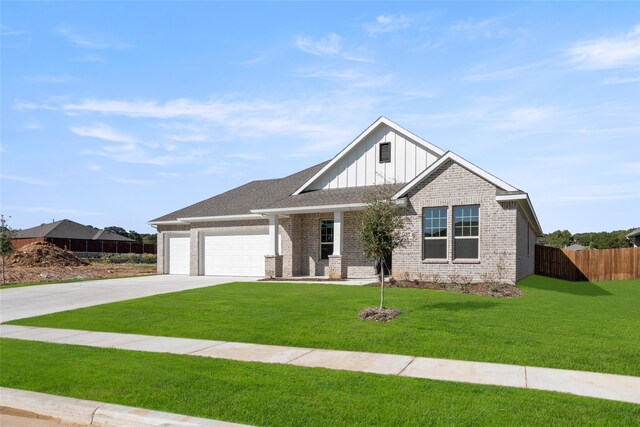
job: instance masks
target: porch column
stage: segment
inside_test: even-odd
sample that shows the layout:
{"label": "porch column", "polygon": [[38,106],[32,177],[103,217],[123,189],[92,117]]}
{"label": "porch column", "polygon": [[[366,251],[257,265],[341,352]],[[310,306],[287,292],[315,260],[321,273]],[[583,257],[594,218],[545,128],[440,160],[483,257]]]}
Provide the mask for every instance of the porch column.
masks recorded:
{"label": "porch column", "polygon": [[269,226],[269,255],[276,256],[280,255],[279,240],[279,219],[277,214],[273,214],[268,216]]}
{"label": "porch column", "polygon": [[343,243],[343,211],[334,211],[334,238],[333,255],[342,255]]}
{"label": "porch column", "polygon": [[268,218],[269,240],[269,253],[265,255],[265,277],[269,278],[282,277],[283,267],[283,258],[280,254],[279,241],[279,218],[277,214],[271,214]]}
{"label": "porch column", "polygon": [[343,223],[343,211],[334,211],[334,219],[333,254],[329,256],[329,277],[332,279],[343,279],[347,277],[347,262],[346,257],[342,255],[343,251],[344,232]]}

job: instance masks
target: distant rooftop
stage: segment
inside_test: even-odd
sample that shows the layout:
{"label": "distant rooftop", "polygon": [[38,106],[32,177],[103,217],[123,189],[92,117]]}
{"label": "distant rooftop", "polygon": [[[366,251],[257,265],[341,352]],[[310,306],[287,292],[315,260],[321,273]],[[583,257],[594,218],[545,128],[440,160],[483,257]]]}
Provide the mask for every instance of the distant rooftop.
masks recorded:
{"label": "distant rooftop", "polygon": [[68,239],[91,240],[122,241],[133,242],[130,238],[114,233],[78,223],[67,219],[57,221],[18,231],[15,233],[14,238],[18,239],[27,238],[57,238]]}

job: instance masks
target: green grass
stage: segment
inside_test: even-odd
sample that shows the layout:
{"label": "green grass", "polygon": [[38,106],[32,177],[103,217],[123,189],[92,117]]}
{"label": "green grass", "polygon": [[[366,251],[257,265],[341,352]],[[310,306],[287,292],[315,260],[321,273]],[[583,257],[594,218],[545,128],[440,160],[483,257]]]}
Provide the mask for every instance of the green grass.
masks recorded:
{"label": "green grass", "polygon": [[350,372],[203,358],[2,339],[0,343],[0,359],[2,363],[0,382],[2,386],[125,405],[257,425],[297,426],[446,425],[510,425],[586,425],[609,426],[636,425],[640,420],[640,405],[594,399],[542,391],[435,381]]}
{"label": "green grass", "polygon": [[640,280],[593,283],[575,283],[535,276],[519,282],[525,296],[514,299],[500,299],[455,293],[417,289],[387,289],[387,306],[401,308],[402,315],[387,325],[357,319],[358,310],[378,302],[379,289],[374,287],[355,287],[321,284],[275,283],[270,282],[229,284],[102,305],[11,322],[15,324],[180,337],[389,353],[604,372],[639,376],[640,369]]}

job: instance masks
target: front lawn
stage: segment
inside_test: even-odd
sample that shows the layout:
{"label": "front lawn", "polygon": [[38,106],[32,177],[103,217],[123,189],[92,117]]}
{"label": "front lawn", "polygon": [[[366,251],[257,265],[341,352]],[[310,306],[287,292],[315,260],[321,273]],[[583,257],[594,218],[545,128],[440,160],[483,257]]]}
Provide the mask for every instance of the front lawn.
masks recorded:
{"label": "front lawn", "polygon": [[541,391],[436,381],[292,366],[241,362],[190,356],[182,356],[2,339],[0,343],[0,358],[2,362],[0,385],[53,394],[256,425],[299,426],[360,426],[383,425],[421,426],[432,425],[541,425],[582,425],[617,426],[637,424],[640,418],[640,405],[595,399]]}
{"label": "front lawn", "polygon": [[419,289],[387,289],[387,306],[400,308],[403,314],[388,324],[361,321],[357,316],[359,309],[376,304],[380,295],[378,288],[314,284],[262,282],[258,283],[235,283],[102,305],[11,322],[15,324],[167,336],[363,351],[561,368],[640,376],[640,280],[591,283],[574,283],[534,275],[518,283],[525,296],[513,299],[502,299]]}

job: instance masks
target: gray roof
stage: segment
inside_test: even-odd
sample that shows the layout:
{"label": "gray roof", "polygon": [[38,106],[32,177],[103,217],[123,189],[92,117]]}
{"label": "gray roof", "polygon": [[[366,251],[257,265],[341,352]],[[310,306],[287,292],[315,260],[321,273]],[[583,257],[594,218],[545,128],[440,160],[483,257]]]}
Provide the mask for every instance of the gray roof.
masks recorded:
{"label": "gray roof", "polygon": [[133,240],[115,233],[80,224],[71,220],[65,219],[23,230],[17,231],[13,238],[36,238],[40,237],[89,240],[98,240],[121,241],[133,242]]}
{"label": "gray roof", "polygon": [[180,218],[239,215],[251,214],[251,209],[259,209],[281,200],[289,196],[326,165],[327,161],[280,179],[263,180],[251,182],[218,195],[157,218],[150,222],[171,221]]}
{"label": "gray roof", "polygon": [[569,246],[567,246],[564,248],[570,250],[575,251],[580,251],[586,249],[586,247],[582,245],[578,244],[573,244]]}
{"label": "gray roof", "polygon": [[634,237],[640,235],[640,228],[636,228],[628,234],[625,236],[628,238]]}
{"label": "gray roof", "polygon": [[[316,206],[326,206],[357,203],[363,203],[366,195],[372,191],[372,186],[365,187],[357,187],[323,190],[319,190],[304,192],[298,195],[291,195],[264,207],[261,209],[277,209]],[[377,187],[387,187],[392,195],[405,186],[407,184],[385,184]]]}

